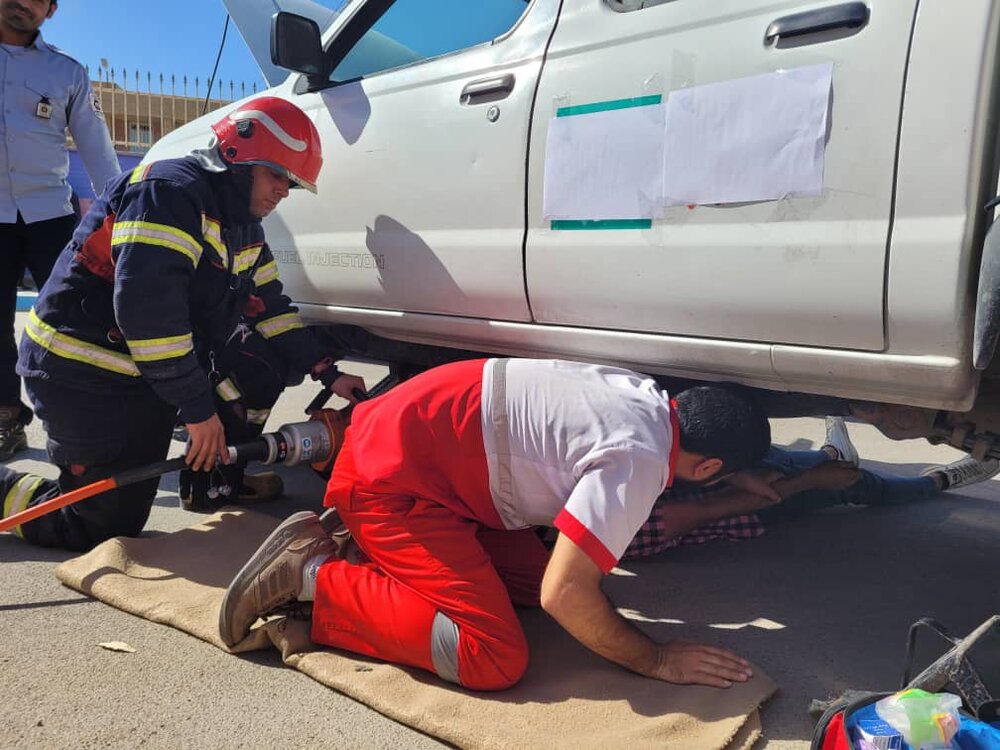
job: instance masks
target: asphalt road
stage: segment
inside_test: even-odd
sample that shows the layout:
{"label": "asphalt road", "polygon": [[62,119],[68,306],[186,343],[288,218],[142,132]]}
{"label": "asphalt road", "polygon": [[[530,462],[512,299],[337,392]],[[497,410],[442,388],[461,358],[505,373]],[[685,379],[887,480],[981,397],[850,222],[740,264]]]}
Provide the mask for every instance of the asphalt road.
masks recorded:
{"label": "asphalt road", "polygon": [[[618,605],[664,621],[645,625],[655,637],[687,636],[722,644],[756,661],[782,688],[762,711],[767,750],[807,749],[813,725],[806,712],[810,698],[832,696],[847,688],[893,689],[899,679],[906,629],[917,618],[932,615],[963,634],[1000,609],[1000,484],[994,481],[892,509],[840,509],[772,528],[760,539],[738,543],[716,543],[671,551],[652,561],[625,566],[631,582]],[[414,748],[441,747],[439,742],[399,725],[283,666],[276,652],[236,657],[174,630],[125,614],[60,586],[52,571],[68,554],[32,548],[10,535],[0,535],[0,685],[0,748],[154,748],[281,747]],[[851,424],[850,431],[868,467],[914,475],[928,465],[953,460],[957,452],[918,441],[892,443],[865,425]],[[279,517],[318,505],[323,485],[306,468],[285,469],[286,498],[259,509]],[[172,531],[200,520],[178,507],[175,477],[164,479],[148,528],[150,533]],[[801,449],[821,444],[822,420],[775,420],[775,441]],[[285,393],[267,428],[299,420],[316,387],[308,384]],[[55,476],[44,462],[44,437],[39,425],[31,425],[31,450],[11,465]],[[137,650],[134,654],[112,653],[96,644],[122,640]],[[379,374],[372,367],[355,367],[373,383]],[[760,619],[777,624],[764,628],[750,624]],[[553,727],[553,746],[558,746],[558,727]]]}

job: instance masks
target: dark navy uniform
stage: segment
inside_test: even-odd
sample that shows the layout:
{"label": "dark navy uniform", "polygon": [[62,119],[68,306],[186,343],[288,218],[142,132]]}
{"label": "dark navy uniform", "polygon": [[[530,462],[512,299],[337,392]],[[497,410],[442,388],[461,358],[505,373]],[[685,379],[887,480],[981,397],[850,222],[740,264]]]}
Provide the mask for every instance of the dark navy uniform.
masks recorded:
{"label": "dark navy uniform", "polygon": [[[219,412],[231,444],[260,433],[268,411],[287,380],[289,371],[310,372],[328,385],[338,374],[325,348],[303,324],[283,290],[259,220],[249,213],[250,177],[246,169],[228,168],[211,150],[184,158],[151,163],[113,181],[88,213],[58,261],[29,318],[20,347],[18,371],[49,434],[49,457],[63,472],[59,482],[65,491],[123,469],[164,459],[177,414],[183,423],[199,423]],[[61,511],[79,526],[71,535],[56,527],[66,519],[43,518],[23,526],[24,538],[43,545],[87,548],[113,535],[137,535],[145,522],[156,490],[156,482],[123,488]]]}

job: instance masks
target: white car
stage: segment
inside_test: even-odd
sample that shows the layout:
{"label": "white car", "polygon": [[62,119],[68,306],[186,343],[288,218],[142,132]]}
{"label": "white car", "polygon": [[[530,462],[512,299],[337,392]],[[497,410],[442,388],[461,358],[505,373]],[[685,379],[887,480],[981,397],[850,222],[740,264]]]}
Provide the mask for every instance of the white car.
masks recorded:
{"label": "white car", "polygon": [[[989,376],[1000,306],[994,303],[1000,240],[985,240],[993,213],[983,208],[997,192],[997,50],[1000,4],[985,0],[939,3],[906,0],[803,2],[778,0],[352,0],[321,28],[302,17],[282,12],[273,19],[273,59],[261,67],[297,70],[267,92],[293,101],[315,118],[323,140],[325,162],[317,197],[296,190],[265,223],[286,288],[311,324],[334,327],[360,354],[405,366],[423,366],[468,352],[555,357],[615,363],[668,378],[736,381],[758,389],[772,414],[855,413],[896,437],[924,436],[1000,457],[1000,404]],[[550,129],[565,109],[625,101],[670,104],[672,95],[698,87],[832,64],[821,190],[815,195],[693,205],[662,204],[640,222],[554,221],[544,198]],[[195,122],[159,141],[147,158],[175,157],[204,144],[207,122]],[[632,135],[610,130],[609,149]],[[986,271],[977,304],[981,255]]]}

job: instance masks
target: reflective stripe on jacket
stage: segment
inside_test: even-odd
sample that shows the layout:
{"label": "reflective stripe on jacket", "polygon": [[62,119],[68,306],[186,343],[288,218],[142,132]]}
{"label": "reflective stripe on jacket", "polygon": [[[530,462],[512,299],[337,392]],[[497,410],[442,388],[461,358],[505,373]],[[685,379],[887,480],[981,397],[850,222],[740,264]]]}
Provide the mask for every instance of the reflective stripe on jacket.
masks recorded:
{"label": "reflective stripe on jacket", "polygon": [[249,179],[238,174],[205,170],[194,156],[146,164],[112,182],[90,210],[57,263],[32,312],[21,344],[18,368],[20,375],[62,381],[74,388],[105,393],[114,388],[152,388],[164,401],[177,406],[185,423],[204,421],[214,413],[212,386],[206,373],[209,351],[221,348],[248,309],[257,315],[251,322],[294,367],[305,372],[328,354],[304,326],[283,290],[259,220],[249,214]]}

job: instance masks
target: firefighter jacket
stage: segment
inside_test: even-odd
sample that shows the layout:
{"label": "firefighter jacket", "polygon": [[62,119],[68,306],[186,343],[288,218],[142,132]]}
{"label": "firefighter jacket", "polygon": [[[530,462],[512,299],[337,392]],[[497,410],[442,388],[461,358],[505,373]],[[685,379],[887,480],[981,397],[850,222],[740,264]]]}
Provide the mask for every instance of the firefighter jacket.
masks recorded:
{"label": "firefighter jacket", "polygon": [[[220,159],[203,154],[145,164],[111,182],[82,221],[29,314],[19,353],[18,372],[22,376],[48,379],[76,389],[107,394],[151,388],[162,399],[178,408],[183,423],[198,423],[214,415],[213,388],[227,385],[210,381],[215,357],[242,321],[254,327],[296,370],[316,374],[316,364],[333,362],[316,337],[303,324],[283,289],[259,219],[249,213],[249,175],[231,172]],[[323,373],[323,382],[331,382],[335,369]]]}

